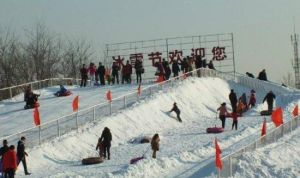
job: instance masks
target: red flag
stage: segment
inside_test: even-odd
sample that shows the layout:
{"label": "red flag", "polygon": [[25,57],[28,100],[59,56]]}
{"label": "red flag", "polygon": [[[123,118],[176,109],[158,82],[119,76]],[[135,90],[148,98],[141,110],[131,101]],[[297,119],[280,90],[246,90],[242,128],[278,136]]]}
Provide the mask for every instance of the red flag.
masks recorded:
{"label": "red flag", "polygon": [[273,111],[271,116],[272,120],[276,127],[281,126],[279,125],[283,124],[283,113],[282,108],[278,107],[280,108],[277,108],[277,109]]}
{"label": "red flag", "polygon": [[221,154],[222,152],[217,142],[217,140],[215,137],[215,147],[216,151],[215,158],[215,164],[217,168],[221,170],[222,169],[222,165]]}
{"label": "red flag", "polygon": [[164,81],[164,77],[165,76],[161,75],[157,77],[156,83],[159,83]]}
{"label": "red flag", "polygon": [[264,118],[264,120],[261,132],[261,136],[267,135],[266,134],[266,128],[267,130],[266,125],[266,118]]}
{"label": "red flag", "polygon": [[141,85],[139,83],[138,90],[138,92],[137,93],[139,97],[141,94]]}
{"label": "red flag", "polygon": [[295,107],[292,113],[294,117],[298,116],[298,105],[299,104],[295,105]]}
{"label": "red flag", "polygon": [[33,115],[34,117],[34,124],[37,126],[41,125],[40,124],[40,118],[39,111],[37,107],[35,107]]}
{"label": "red flag", "polygon": [[112,102],[112,94],[110,90],[106,93],[106,97],[109,102]]}
{"label": "red flag", "polygon": [[72,103],[73,111],[77,111],[79,107],[78,108],[79,103],[78,105],[79,101],[79,96],[76,96],[73,101]]}

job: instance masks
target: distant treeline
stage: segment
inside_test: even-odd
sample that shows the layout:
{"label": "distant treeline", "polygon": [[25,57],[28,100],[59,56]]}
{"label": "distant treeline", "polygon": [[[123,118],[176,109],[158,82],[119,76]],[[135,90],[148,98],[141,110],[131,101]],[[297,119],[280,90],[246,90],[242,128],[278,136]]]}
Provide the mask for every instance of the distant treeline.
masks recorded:
{"label": "distant treeline", "polygon": [[49,31],[49,30],[43,23],[39,23],[30,31],[25,31],[25,40],[23,40],[10,30],[8,29],[0,29],[0,88],[7,87],[36,80],[40,80],[53,77],[79,77],[79,70],[83,63],[91,61],[95,52],[92,47],[92,45],[85,40],[71,39]]}

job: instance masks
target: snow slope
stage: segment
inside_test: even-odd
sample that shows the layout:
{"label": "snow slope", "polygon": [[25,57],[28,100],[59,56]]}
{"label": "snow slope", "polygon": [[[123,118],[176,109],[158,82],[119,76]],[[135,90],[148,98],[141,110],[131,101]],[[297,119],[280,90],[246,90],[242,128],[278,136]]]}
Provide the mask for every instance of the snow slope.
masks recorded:
{"label": "snow slope", "polygon": [[[231,119],[227,119],[225,131],[221,134],[206,134],[206,128],[221,124],[216,117],[216,110],[222,102],[226,101],[228,104],[228,94],[233,87],[239,97],[245,91],[248,96],[251,88],[244,87],[232,81],[227,82],[218,78],[190,78],[182,82],[179,82],[176,87],[169,90],[165,90],[151,96],[128,108],[113,116],[104,118],[95,124],[90,123],[80,128],[78,132],[74,131],[36,147],[29,149],[28,166],[30,171],[33,172],[32,177],[201,177],[212,176],[215,172],[214,166],[206,167],[214,158],[214,149],[212,145],[212,140],[217,136],[220,141],[220,145],[223,151],[223,156],[232,152],[247,144],[258,137],[263,117],[258,116],[258,112],[267,107],[261,102],[266,91],[257,91],[257,99],[258,105],[246,113],[239,120],[239,128],[236,132],[231,130]],[[111,151],[111,160],[107,160],[101,164],[86,166],[81,166],[81,159],[86,157],[98,155],[95,149],[97,140],[105,126],[109,127],[113,135],[113,139]],[[151,158],[150,144],[139,144],[135,142],[131,143],[132,140],[137,139],[143,136],[151,136],[155,133],[159,133],[161,140],[160,150],[155,160]],[[295,102],[299,100],[299,96],[291,96],[286,92],[285,96],[277,96],[277,106],[283,106],[286,115],[292,107],[291,102]],[[184,123],[179,123],[175,118],[175,114],[168,115],[166,111],[170,110],[174,101],[176,102],[181,110],[181,116]],[[143,155],[144,151],[147,158],[134,165],[129,165],[129,159]],[[23,177],[23,169],[21,166],[16,173],[18,177]],[[86,89],[81,94],[89,95],[89,92],[97,92],[92,89]],[[121,93],[125,91],[124,87],[115,87]],[[268,128],[272,128],[273,126],[268,117]],[[57,114],[65,108],[57,107]],[[52,112],[46,110],[50,117]]]}

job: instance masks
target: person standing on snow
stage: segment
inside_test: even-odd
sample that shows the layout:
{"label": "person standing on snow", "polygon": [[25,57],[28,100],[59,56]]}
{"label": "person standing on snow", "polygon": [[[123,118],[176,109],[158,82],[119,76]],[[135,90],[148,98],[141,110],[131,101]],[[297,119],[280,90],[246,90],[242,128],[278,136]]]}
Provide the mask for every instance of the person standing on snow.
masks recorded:
{"label": "person standing on snow", "polygon": [[236,94],[232,88],[231,91],[229,95],[229,99],[232,107],[232,112],[236,112],[237,104],[237,98]]}
{"label": "person standing on snow", "polygon": [[272,91],[269,91],[266,95],[263,100],[263,104],[266,100],[267,101],[268,107],[268,111],[272,112],[273,108],[273,103],[276,98],[276,97]]}
{"label": "person standing on snow", "polygon": [[232,123],[232,131],[234,128],[235,125],[235,130],[237,130],[238,124],[238,114],[235,112],[233,112],[232,115],[233,122]]}
{"label": "person standing on snow", "polygon": [[81,69],[80,68],[81,78],[81,82],[80,86],[83,87],[85,87],[87,82],[88,74],[88,70],[85,66],[85,65],[84,63]]}
{"label": "person standing on snow", "polygon": [[100,137],[98,142],[103,143],[104,149],[104,158],[106,158],[106,153],[107,151],[108,160],[110,160],[110,149],[111,145],[112,137],[110,130],[108,127],[105,127],[102,133],[101,137]]}
{"label": "person standing on snow", "polygon": [[256,99],[255,92],[254,90],[251,90],[250,98],[249,101],[248,108],[250,108],[254,107],[256,103]]}
{"label": "person standing on snow", "polygon": [[101,85],[105,85],[105,74],[106,70],[104,66],[103,66],[101,62],[99,62],[99,65],[97,71],[98,76],[99,74],[100,83]]}
{"label": "person standing on snow", "polygon": [[226,114],[227,116],[228,112],[226,108],[226,103],[225,102],[221,104],[221,106],[216,110],[221,112],[219,112],[219,118],[222,122],[222,128],[225,128]]}
{"label": "person standing on snow", "polygon": [[177,114],[177,118],[179,122],[183,122],[182,121],[180,117],[180,111],[178,107],[177,108],[177,104],[178,103],[174,102],[173,107],[169,112],[171,113],[173,111]]}
{"label": "person standing on snow", "polygon": [[151,147],[153,151],[152,158],[156,158],[156,152],[159,151],[159,145],[160,139],[158,134],[156,133],[152,138],[151,143]]}
{"label": "person standing on snow", "polygon": [[17,169],[17,158],[15,150],[15,146],[13,145],[12,144],[9,148],[9,149],[3,156],[3,168],[5,173],[4,177],[7,178],[14,178],[16,169]]}
{"label": "person standing on snow", "polygon": [[27,169],[26,156],[28,156],[28,155],[25,150],[25,143],[26,139],[25,137],[21,137],[21,138],[18,143],[17,150],[18,165],[21,161],[22,162],[24,169],[25,175],[29,175],[32,173],[29,173]]}
{"label": "person standing on snow", "polygon": [[267,79],[267,75],[265,69],[264,69],[259,73],[258,78],[259,80],[268,81]]}
{"label": "person standing on snow", "polygon": [[179,65],[177,61],[178,60],[174,60],[172,64],[172,67],[173,77],[177,77],[179,75],[180,69]]}
{"label": "person standing on snow", "polygon": [[1,176],[5,177],[4,173],[3,164],[3,157],[4,155],[9,149],[7,140],[3,140],[3,147],[0,148],[0,172],[3,172],[3,175]]}

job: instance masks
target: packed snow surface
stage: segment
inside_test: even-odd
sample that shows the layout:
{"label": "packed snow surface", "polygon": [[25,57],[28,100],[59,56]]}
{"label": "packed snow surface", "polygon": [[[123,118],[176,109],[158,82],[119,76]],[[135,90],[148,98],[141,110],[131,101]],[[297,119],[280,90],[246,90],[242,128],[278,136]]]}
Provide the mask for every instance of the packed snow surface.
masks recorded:
{"label": "packed snow surface", "polygon": [[[132,106],[108,117],[102,118],[98,123],[89,123],[82,127],[78,131],[74,131],[36,147],[29,149],[28,166],[32,177],[162,177],[214,177],[216,173],[214,165],[210,164],[214,159],[215,150],[212,143],[216,136],[222,149],[222,157],[242,147],[259,138],[263,117],[258,115],[261,110],[266,109],[266,105],[261,102],[267,91],[256,90],[257,106],[246,112],[239,120],[238,130],[231,130],[232,119],[227,117],[225,131],[220,134],[206,134],[206,128],[221,125],[216,112],[221,103],[226,102],[228,110],[232,110],[228,97],[231,88],[235,90],[239,98],[244,91],[248,97],[251,89],[231,81],[227,81],[217,78],[190,78],[179,82],[172,89],[165,89],[152,95]],[[291,156],[296,152],[299,140],[296,133],[289,142],[283,140],[277,143],[261,149],[254,153],[246,153],[240,163],[239,177],[252,177],[257,173],[258,177],[281,177],[285,171],[289,171],[289,178],[299,174],[298,165],[299,161],[290,162],[286,165],[282,165],[282,160],[288,161],[280,151],[288,148],[285,154]],[[1,136],[7,135],[25,128],[32,126],[32,110],[17,110],[23,107],[22,95],[12,100],[1,102],[0,112]],[[40,109],[41,117],[50,120],[71,112],[70,103],[74,97],[55,98],[51,96],[57,88],[49,88],[41,90],[41,103],[44,107]],[[104,127],[109,127],[113,138],[111,152],[111,160],[106,160],[102,163],[88,166],[82,166],[81,159],[98,155],[95,149],[97,141],[101,134]],[[72,87],[71,91],[80,95],[82,99],[80,104],[82,108],[91,106],[105,100],[104,95],[108,88],[98,88],[92,87],[84,88]],[[277,95],[276,105],[284,108],[284,116],[288,116],[295,103],[300,99],[298,95],[293,96],[288,93],[282,95]],[[156,133],[160,134],[160,149],[157,154],[157,159],[152,159],[150,144],[138,144],[139,139],[145,136],[151,137]],[[136,90],[137,85],[117,85],[110,88],[115,95],[122,95],[131,90]],[[182,123],[178,122],[175,113],[168,113],[175,101],[181,111]],[[133,165],[129,164],[130,159],[143,155],[147,157]],[[17,171],[17,177],[25,177],[22,165]],[[268,129],[275,128],[267,116]],[[256,171],[257,166],[262,166],[261,172]],[[267,166],[272,166],[271,170]]]}

